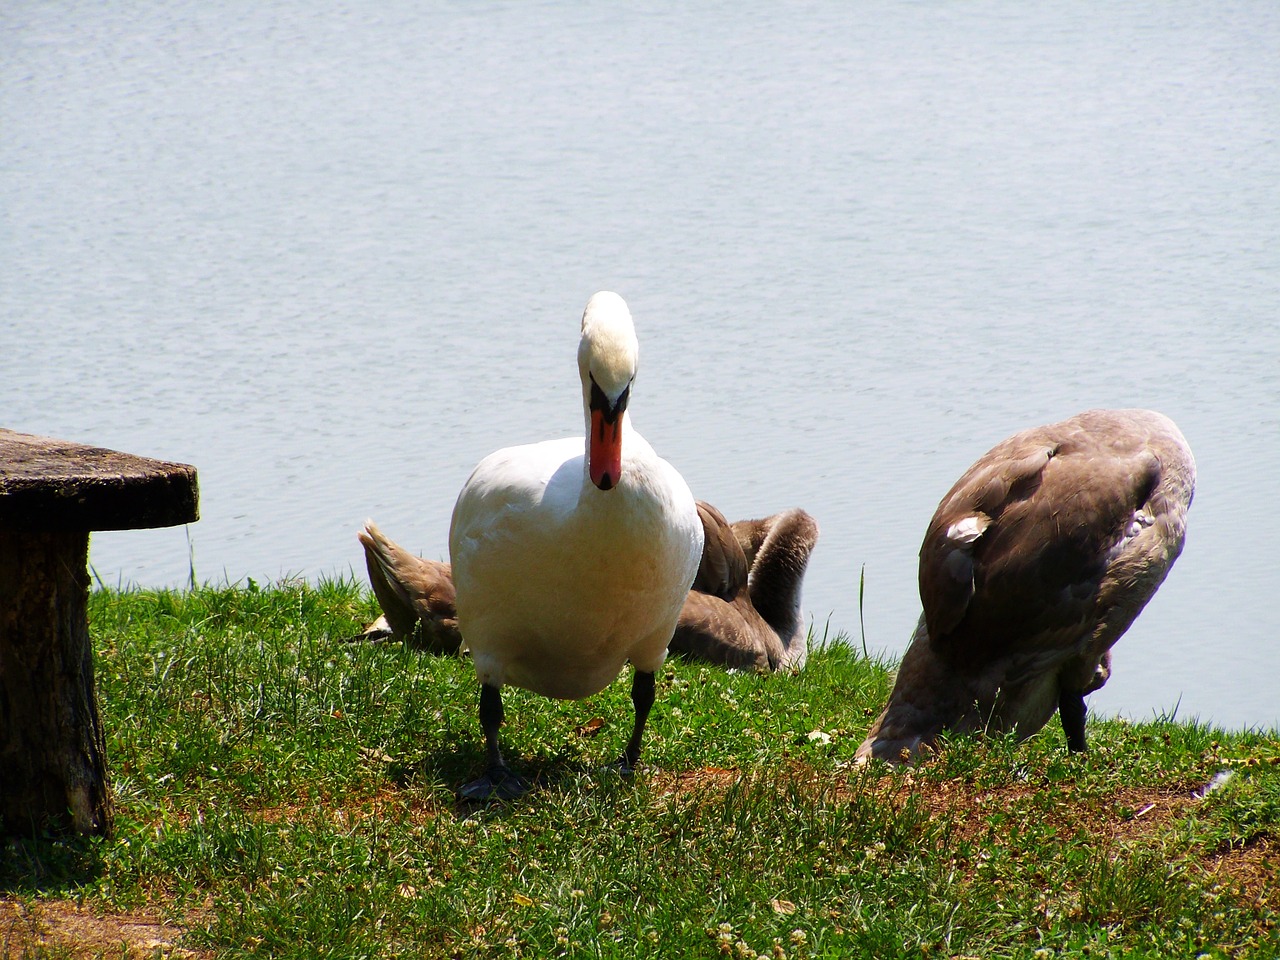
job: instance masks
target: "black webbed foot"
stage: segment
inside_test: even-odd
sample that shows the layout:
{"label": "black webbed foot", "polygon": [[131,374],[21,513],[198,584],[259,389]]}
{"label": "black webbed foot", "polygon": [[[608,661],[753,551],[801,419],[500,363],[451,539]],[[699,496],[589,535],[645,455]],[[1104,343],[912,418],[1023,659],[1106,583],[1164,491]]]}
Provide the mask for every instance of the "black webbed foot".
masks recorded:
{"label": "black webbed foot", "polygon": [[517,798],[527,792],[530,786],[524,779],[504,765],[489,769],[483,776],[462,786],[459,792],[463,799],[475,802],[486,802],[496,800],[509,800]]}
{"label": "black webbed foot", "polygon": [[639,766],[638,760],[633,762],[624,754],[608,765],[604,768],[605,770],[626,778],[632,777]]}

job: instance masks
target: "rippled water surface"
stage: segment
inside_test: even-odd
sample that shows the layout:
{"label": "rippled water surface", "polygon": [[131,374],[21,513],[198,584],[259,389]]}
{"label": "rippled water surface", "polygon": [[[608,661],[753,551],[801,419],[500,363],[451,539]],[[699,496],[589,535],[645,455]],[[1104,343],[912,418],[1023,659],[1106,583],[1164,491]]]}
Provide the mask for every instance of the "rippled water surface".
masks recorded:
{"label": "rippled water surface", "polygon": [[803,505],[823,528],[805,591],[817,628],[859,636],[858,579],[865,569],[865,636],[870,649],[900,653],[916,619],[915,552],[937,500],[974,458],[1010,432],[1094,406],[1154,406],[1178,420],[1198,456],[1199,482],[1186,551],[1159,595],[1116,649],[1114,677],[1091,706],[1139,718],[1172,711],[1236,727],[1280,724],[1276,494],[1280,441],[1280,6],[1258,3],[679,4],[385,3],[380,5],[8,2],[0,19],[0,425],[197,465],[203,518],[188,528],[95,535],[90,560],[102,581],[165,585],[212,581],[365,573],[354,532],[367,515],[415,551],[444,558],[452,498],[476,460],[497,446],[581,431],[575,356],[579,312],[592,291],[615,288],[631,303],[643,347],[633,420],[701,496],[736,518]]}

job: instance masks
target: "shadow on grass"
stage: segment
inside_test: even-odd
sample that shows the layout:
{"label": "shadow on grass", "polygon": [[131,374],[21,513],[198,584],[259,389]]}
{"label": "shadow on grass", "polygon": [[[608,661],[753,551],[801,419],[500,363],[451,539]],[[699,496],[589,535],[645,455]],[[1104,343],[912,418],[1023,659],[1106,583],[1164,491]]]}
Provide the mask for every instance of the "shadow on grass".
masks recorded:
{"label": "shadow on grass", "polygon": [[102,838],[74,837],[60,837],[50,833],[26,837],[9,837],[0,841],[0,894],[33,894],[79,887],[95,881],[103,871]]}
{"label": "shadow on grass", "polygon": [[[387,777],[400,789],[429,787],[452,798],[452,806],[460,818],[484,811],[518,810],[533,798],[541,794],[579,792],[593,789],[602,782],[629,784],[635,777],[631,774],[625,774],[614,764],[584,761],[567,748],[553,755],[537,757],[511,757],[512,769],[528,784],[528,789],[516,798],[484,801],[467,800],[458,795],[461,787],[483,773],[486,759],[484,750],[474,744],[459,744],[451,748],[429,753],[412,762],[392,761],[387,768]],[[641,776],[646,768],[643,760],[638,768]]]}

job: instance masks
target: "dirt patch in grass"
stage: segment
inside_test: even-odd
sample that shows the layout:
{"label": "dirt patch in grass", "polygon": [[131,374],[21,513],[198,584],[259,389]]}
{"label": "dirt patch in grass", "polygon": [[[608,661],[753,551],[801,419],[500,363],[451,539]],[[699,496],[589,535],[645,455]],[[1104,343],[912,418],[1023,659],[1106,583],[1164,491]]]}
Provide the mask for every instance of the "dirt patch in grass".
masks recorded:
{"label": "dirt patch in grass", "polygon": [[73,901],[58,900],[23,901],[12,898],[0,898],[0,956],[19,956],[47,952],[75,958],[105,956],[138,958],[159,956],[184,960],[205,957],[205,953],[178,945],[187,928],[164,920],[158,912],[142,910],[123,912],[102,910]]}
{"label": "dirt patch in grass", "polygon": [[[845,781],[842,777],[822,776],[805,764],[795,763],[771,775],[772,781],[786,780],[807,790],[834,790],[836,797],[872,790],[887,804],[900,807],[911,799],[924,805],[933,819],[946,819],[953,825],[956,838],[982,843],[992,816],[1033,815],[1065,837],[1084,830],[1100,843],[1127,846],[1156,841],[1203,802],[1198,793],[1203,783],[1163,783],[1141,788],[1121,787],[1097,791],[1062,782],[1052,785],[1053,801],[1043,802],[1047,787],[1031,782],[979,788],[963,779],[945,780],[911,772]],[[1270,910],[1280,910],[1280,844],[1264,839],[1242,847],[1207,854],[1200,867],[1217,883],[1233,889],[1243,900]],[[686,771],[654,773],[654,783],[661,794],[720,794],[747,774],[739,770],[710,767]]]}
{"label": "dirt patch in grass", "polygon": [[[1008,812],[1044,796],[1048,788],[1032,781],[981,788],[963,779],[938,779],[926,774],[870,775],[849,780],[838,774],[821,774],[804,764],[794,763],[770,774],[770,781],[785,781],[811,790],[832,790],[837,797],[873,792],[887,804],[899,806],[911,800],[924,805],[933,817],[953,819],[960,839],[972,839],[986,829],[988,815]],[[1116,841],[1147,836],[1185,814],[1198,803],[1193,784],[1162,784],[1143,789],[1119,788],[1106,791],[1086,791],[1065,783],[1052,786],[1055,801],[1041,807],[1038,814],[1053,817],[1063,831],[1073,831],[1084,826],[1094,835],[1105,835]],[[678,772],[656,772],[652,779],[659,793],[693,793],[723,791],[746,775],[741,770],[710,767]]]}
{"label": "dirt patch in grass", "polygon": [[1203,868],[1218,882],[1234,889],[1242,899],[1258,907],[1272,911],[1280,910],[1280,844],[1268,839],[1263,839],[1216,854],[1207,859]]}
{"label": "dirt patch in grass", "polygon": [[741,770],[729,768],[707,767],[693,770],[674,772],[655,770],[649,773],[656,791],[661,794],[701,793],[708,791],[723,791],[743,777]]}

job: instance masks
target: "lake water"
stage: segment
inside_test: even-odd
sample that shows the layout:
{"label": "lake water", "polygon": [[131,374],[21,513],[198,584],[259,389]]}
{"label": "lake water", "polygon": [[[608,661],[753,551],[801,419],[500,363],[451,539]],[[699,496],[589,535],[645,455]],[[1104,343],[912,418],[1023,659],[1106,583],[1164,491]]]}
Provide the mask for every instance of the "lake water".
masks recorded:
{"label": "lake water", "polygon": [[649,441],[731,518],[803,505],[823,528],[804,594],[817,629],[859,635],[858,581],[865,570],[865,638],[871,650],[900,654],[916,620],[915,552],[938,499],[976,456],[1013,431],[1095,406],[1152,406],[1175,418],[1196,451],[1200,476],[1186,550],[1160,593],[1115,650],[1114,677],[1090,708],[1140,719],[1171,711],[1232,727],[1280,725],[1276,542],[1280,418],[1280,4],[1258,2],[1046,3],[596,3],[17,3],[0,7],[0,425],[197,465],[203,519],[187,528],[94,535],[90,561],[103,582],[158,586],[200,582],[365,573],[355,532],[366,516],[418,553],[443,559],[453,497],[477,459],[498,446],[581,431],[575,352],[581,307],[596,289],[620,291],[636,316],[643,356],[632,416]]}

